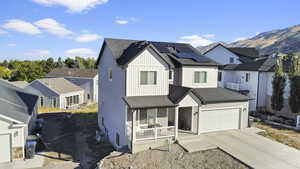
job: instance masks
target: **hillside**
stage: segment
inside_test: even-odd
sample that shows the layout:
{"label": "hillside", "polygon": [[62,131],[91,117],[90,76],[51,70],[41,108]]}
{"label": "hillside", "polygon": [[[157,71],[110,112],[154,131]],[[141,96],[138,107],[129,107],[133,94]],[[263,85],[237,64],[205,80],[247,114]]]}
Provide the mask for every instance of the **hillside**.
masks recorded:
{"label": "hillside", "polygon": [[[291,53],[300,52],[300,24],[295,26],[290,27],[283,29],[274,30],[270,31],[261,33],[249,39],[243,40],[238,41],[230,44],[226,44],[222,42],[221,43],[226,46],[231,47],[256,47],[259,51],[260,55],[267,55],[272,54],[276,52],[285,53]],[[207,46],[197,48],[203,53],[209,49],[217,44],[218,43],[214,43]]]}

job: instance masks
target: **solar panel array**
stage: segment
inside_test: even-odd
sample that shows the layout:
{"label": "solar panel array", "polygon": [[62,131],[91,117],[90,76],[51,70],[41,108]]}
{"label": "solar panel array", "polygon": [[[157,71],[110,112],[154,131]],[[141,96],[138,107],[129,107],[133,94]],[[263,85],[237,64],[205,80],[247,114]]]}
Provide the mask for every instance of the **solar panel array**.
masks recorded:
{"label": "solar panel array", "polygon": [[175,56],[179,58],[187,59],[191,59],[197,62],[208,62],[211,61],[207,58],[203,56],[199,55],[195,53],[176,53]]}

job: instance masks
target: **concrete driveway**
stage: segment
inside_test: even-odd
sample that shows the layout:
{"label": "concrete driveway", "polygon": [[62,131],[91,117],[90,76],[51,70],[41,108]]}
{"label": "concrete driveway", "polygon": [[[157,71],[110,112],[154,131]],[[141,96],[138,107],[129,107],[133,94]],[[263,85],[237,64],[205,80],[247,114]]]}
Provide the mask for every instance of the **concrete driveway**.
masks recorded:
{"label": "concrete driveway", "polygon": [[[247,165],[253,168],[258,169],[300,169],[300,151],[256,134],[251,130],[232,130],[228,131],[217,132],[204,134],[200,136],[189,139],[185,143],[183,140],[178,142],[185,148],[188,149],[193,149],[193,146],[188,145],[207,145],[208,148],[217,147],[243,162]],[[202,146],[201,149],[205,149]]]}

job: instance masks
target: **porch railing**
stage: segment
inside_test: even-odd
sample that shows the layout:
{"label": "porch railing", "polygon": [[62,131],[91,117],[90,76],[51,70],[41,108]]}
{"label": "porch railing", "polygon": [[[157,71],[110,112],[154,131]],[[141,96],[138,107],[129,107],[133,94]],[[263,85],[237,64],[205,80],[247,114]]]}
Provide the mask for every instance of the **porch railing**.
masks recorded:
{"label": "porch railing", "polygon": [[227,82],[226,84],[226,88],[227,88],[238,91],[243,90],[249,90],[249,87],[247,85],[236,83]]}
{"label": "porch railing", "polygon": [[137,129],[136,134],[136,141],[147,140],[153,139],[164,138],[175,136],[175,127],[173,126],[170,126],[166,127],[159,127],[143,129]]}

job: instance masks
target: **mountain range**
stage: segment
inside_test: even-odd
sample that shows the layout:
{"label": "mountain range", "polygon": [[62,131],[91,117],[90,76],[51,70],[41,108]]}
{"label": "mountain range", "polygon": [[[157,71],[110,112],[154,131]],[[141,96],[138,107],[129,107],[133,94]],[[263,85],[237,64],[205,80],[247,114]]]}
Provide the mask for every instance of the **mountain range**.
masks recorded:
{"label": "mountain range", "polygon": [[223,42],[213,43],[207,46],[198,47],[199,51],[204,53],[206,51],[212,47],[219,43],[221,43],[226,46],[231,47],[254,47],[259,51],[260,55],[270,55],[277,52],[282,53],[300,53],[300,25],[295,25],[297,26],[292,26],[287,28],[274,30],[266,32],[261,33],[251,38],[234,42],[229,44],[227,44]]}

